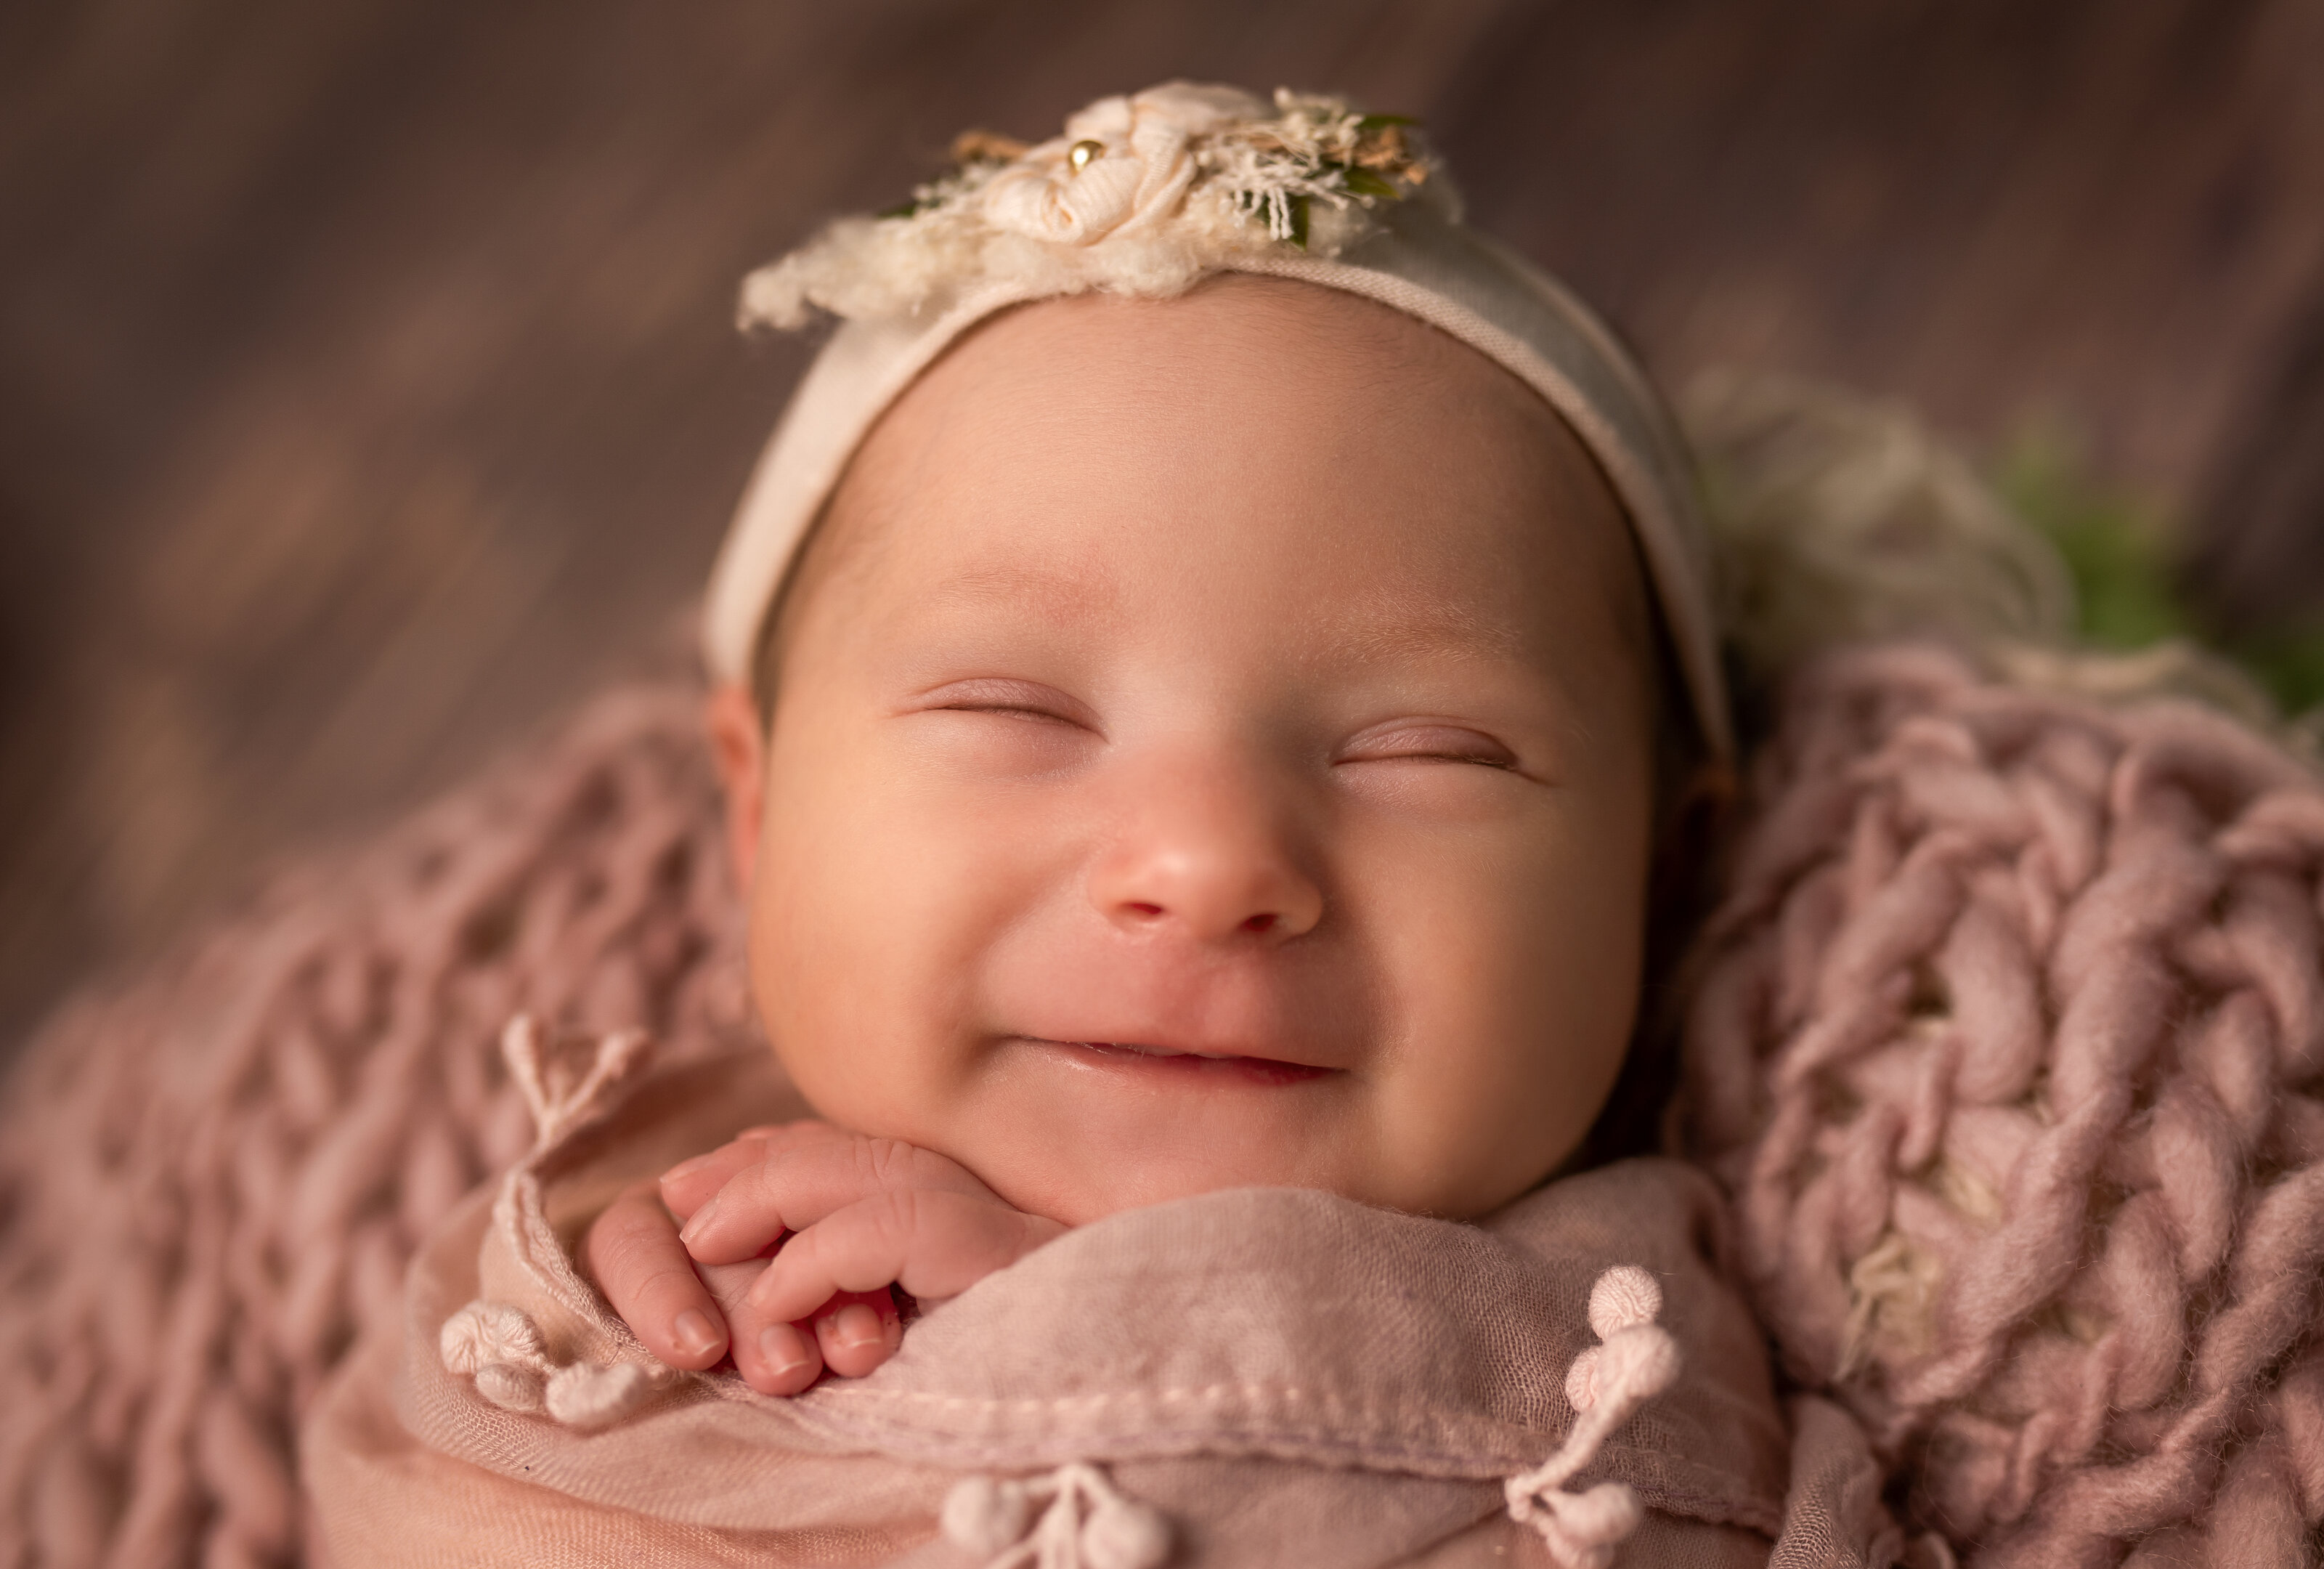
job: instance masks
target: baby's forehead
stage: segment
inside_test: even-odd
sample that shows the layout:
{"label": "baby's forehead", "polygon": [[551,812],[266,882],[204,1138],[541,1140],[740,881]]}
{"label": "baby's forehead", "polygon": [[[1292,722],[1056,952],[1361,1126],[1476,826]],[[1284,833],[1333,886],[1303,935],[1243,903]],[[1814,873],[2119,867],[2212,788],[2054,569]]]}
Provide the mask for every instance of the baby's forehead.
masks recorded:
{"label": "baby's forehead", "polygon": [[[1408,314],[1348,292],[1294,280],[1229,273],[1213,276],[1181,295],[1161,300],[1087,293],[1042,300],[1001,312],[963,336],[899,401],[908,402],[947,394],[991,401],[1011,393],[1032,395],[1036,406],[1069,420],[1095,411],[1127,411],[1162,394],[1259,383],[1282,394],[1316,383],[1353,384],[1370,395],[1331,401],[1339,411],[1393,414],[1398,405],[1441,395],[1448,383],[1464,384],[1471,396],[1496,396],[1547,425],[1561,423],[1545,401],[1477,350]],[[1263,427],[1296,439],[1295,409],[1286,406]]]}
{"label": "baby's forehead", "polygon": [[1424,323],[1365,300],[1297,281],[1231,277],[1167,300],[1081,296],[1044,301],[1001,315],[961,340],[890,406],[857,451],[809,549],[814,583],[844,575],[932,610],[1021,605],[1079,624],[1138,612],[1159,617],[1178,596],[1248,596],[1255,613],[1298,619],[1331,646],[1510,646],[1571,577],[1589,584],[1605,630],[1632,647],[1650,640],[1645,587],[1620,504],[1585,448],[1546,402],[1494,362]]}
{"label": "baby's forehead", "polygon": [[1569,501],[1588,492],[1591,511],[1620,509],[1596,463],[1561,417],[1535,392],[1474,348],[1406,314],[1346,292],[1290,280],[1227,274],[1164,300],[1086,294],[1044,300],[1001,313],[964,335],[885,410],[845,468],[832,511],[854,527],[945,496],[961,485],[1004,483],[1030,500],[1049,484],[1109,464],[1140,476],[1159,494],[1198,492],[1204,481],[1259,485],[1329,465],[1379,471],[1395,491],[1403,476],[1469,481],[1496,474],[1506,486],[1552,490]]}

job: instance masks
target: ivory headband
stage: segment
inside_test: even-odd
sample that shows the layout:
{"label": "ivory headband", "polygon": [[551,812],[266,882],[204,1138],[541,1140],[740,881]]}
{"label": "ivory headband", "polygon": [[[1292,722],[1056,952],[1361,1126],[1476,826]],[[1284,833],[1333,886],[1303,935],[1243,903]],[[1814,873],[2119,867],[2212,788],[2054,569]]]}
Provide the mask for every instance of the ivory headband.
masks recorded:
{"label": "ivory headband", "polygon": [[1097,102],[1067,120],[1065,134],[1032,147],[974,134],[955,143],[957,167],[891,214],[838,220],[806,246],[745,281],[741,316],[745,326],[802,327],[819,309],[841,323],[807,373],[756,468],[715,567],[705,609],[705,654],[714,678],[748,684],[763,618],[797,549],[862,439],[886,408],[969,327],[1011,305],[1092,290],[1165,298],[1222,270],[1301,280],[1386,303],[1460,338],[1536,389],[1578,433],[1622,502],[1637,539],[1702,736],[1721,758],[1733,750],[1708,577],[1709,551],[1686,457],[1667,411],[1632,358],[1589,309],[1542,272],[1462,224],[1447,184],[1396,117],[1359,115],[1339,100],[1279,91],[1271,106],[1238,89],[1176,83]]}

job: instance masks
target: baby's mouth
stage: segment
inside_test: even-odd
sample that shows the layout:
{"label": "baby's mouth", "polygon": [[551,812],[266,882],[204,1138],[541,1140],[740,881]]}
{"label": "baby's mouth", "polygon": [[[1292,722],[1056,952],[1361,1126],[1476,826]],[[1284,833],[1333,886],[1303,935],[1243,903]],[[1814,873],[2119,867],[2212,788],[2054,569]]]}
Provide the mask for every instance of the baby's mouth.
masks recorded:
{"label": "baby's mouth", "polygon": [[1025,1037],[1035,1045],[1056,1048],[1070,1053],[1094,1067],[1134,1074],[1225,1080],[1264,1085],[1302,1084],[1342,1071],[1332,1067],[1243,1054],[1216,1054],[1145,1043],[1111,1041],[1054,1040]]}

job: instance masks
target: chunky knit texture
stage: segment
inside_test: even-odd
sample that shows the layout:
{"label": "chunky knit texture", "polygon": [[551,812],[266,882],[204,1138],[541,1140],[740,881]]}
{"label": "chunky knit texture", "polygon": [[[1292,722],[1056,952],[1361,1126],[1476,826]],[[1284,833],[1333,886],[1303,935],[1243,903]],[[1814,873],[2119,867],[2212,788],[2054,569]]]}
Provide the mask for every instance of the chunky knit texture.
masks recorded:
{"label": "chunky knit texture", "polygon": [[1789,690],[1781,735],[1759,758],[1755,821],[1707,938],[1687,1038],[1693,1136],[1733,1192],[1749,1283],[1796,1379],[1844,1398],[1909,1474],[1912,1509],[1982,1564],[2114,1564],[2138,1543],[2159,1562],[2239,1565],[2305,1564],[2324,1505],[2324,1356],[2317,1290],[2324,1244],[2324,789],[2307,768],[2216,712],[2171,701],[2114,708],[1988,683],[1949,653],[1895,647],[1849,651],[1807,669]]}
{"label": "chunky knit texture", "polygon": [[747,1035],[737,926],[694,692],[665,687],[605,696],[543,746],[351,854],[290,871],[254,906],[134,986],[69,1007],[31,1043],[9,1085],[0,1149],[0,1565],[229,1566],[296,1562],[302,1536],[290,1455],[296,1417],[360,1327],[399,1310],[401,1271],[416,1241],[473,1185],[523,1151],[533,1135],[524,1100],[501,1066],[501,1029],[518,1010],[578,1029],[647,1028],[679,1057]]}

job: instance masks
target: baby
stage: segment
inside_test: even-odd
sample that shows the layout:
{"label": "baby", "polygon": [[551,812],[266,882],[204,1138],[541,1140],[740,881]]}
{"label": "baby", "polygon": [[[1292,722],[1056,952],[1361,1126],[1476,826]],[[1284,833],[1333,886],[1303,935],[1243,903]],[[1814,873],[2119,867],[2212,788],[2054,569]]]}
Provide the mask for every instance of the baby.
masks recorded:
{"label": "baby", "polygon": [[[753,479],[711,585],[705,625],[732,856],[748,896],[752,992],[788,1090],[756,1057],[704,1060],[622,1085],[635,1043],[609,1037],[576,1074],[520,1026],[510,1057],[541,1121],[536,1149],[425,1243],[406,1283],[407,1342],[361,1358],[308,1426],[304,1456],[323,1537],[347,1563],[642,1561],[1065,1564],[1350,1563],[1637,1563],[1882,1562],[1877,1474],[1852,1427],[1778,1410],[1759,1328],[1722,1275],[1710,1179],[1673,1161],[1622,1161],[1659,1085],[1638,1038],[1661,883],[1732,756],[1689,473],[1645,379],[1600,325],[1552,282],[1462,227],[1444,181],[1397,123],[1320,98],[1176,85],[1093,106],[1038,147],[968,138],[959,167],[894,217],[844,222],[747,286],[746,316],[782,326],[840,316]],[[815,1119],[747,1128],[787,1093]]]}
{"label": "baby", "polygon": [[[609,1300],[665,1361],[700,1369],[729,1352],[752,1386],[773,1394],[876,1365],[897,1337],[882,1287],[945,1298],[1070,1227],[1128,1208],[1233,1186],[1311,1186],[1406,1211],[1465,1219],[1499,1208],[1568,1160],[1607,1098],[1635,1025],[1658,780],[1654,614],[1618,503],[1559,416],[1514,376],[1437,329],[1376,303],[1300,281],[1227,276],[1164,302],[1085,294],[1024,306],[973,331],[899,398],[858,452],[787,586],[751,690],[727,685],[712,705],[737,870],[751,893],[752,989],[781,1063],[825,1121],[752,1134],[625,1196],[592,1231],[587,1259]],[[756,1284],[722,1309],[689,1267],[752,1260],[792,1232]]]}
{"label": "baby", "polygon": [[[752,987],[775,1053],[824,1121],[757,1131],[631,1190],[595,1223],[584,1259],[605,1297],[656,1355],[681,1369],[733,1361],[754,1389],[778,1395],[875,1368],[899,1343],[891,1284],[923,1304],[951,1297],[1070,1228],[1135,1206],[1240,1186],[1312,1186],[1404,1212],[1465,1220],[1496,1210],[1572,1161],[1607,1100],[1637,1023],[1651,869],[1679,804],[1699,794],[1719,744],[1666,666],[1665,621],[1702,622],[1699,604],[1661,605],[1609,467],[1637,459],[1603,433],[1594,452],[1536,386],[1443,327],[1342,286],[1237,267],[1296,247],[1231,252],[1183,291],[1083,289],[986,308],[875,418],[786,572],[755,571],[746,669],[728,669],[711,706],[736,871],[750,895]],[[1303,192],[1312,260],[1324,214],[1375,222],[1431,190],[1400,130],[1314,102],[1267,108],[1219,90],[1176,88],[1098,106],[1052,155],[971,173],[989,213],[1032,180],[1053,205],[1120,168],[1132,201],[1106,242],[1134,245],[1143,188],[1204,174],[1187,143],[1232,123],[1308,123],[1360,198]],[[1628,371],[1603,339],[1573,349],[1583,374]],[[746,509],[720,588],[762,524]]]}

